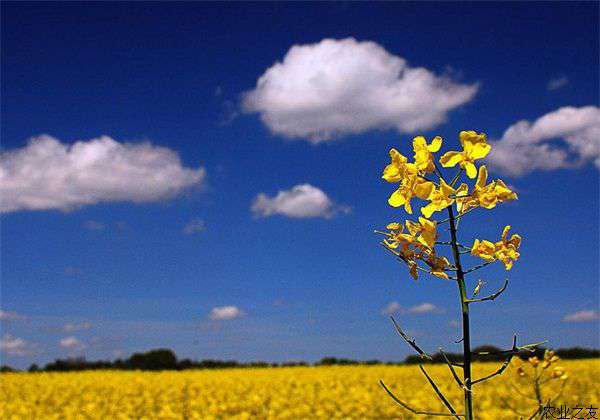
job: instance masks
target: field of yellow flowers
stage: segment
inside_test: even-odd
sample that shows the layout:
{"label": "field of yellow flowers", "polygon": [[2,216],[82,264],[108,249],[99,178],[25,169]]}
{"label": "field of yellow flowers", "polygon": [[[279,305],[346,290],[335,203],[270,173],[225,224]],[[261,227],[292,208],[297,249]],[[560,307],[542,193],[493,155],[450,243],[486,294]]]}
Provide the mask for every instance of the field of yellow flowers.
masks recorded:
{"label": "field of yellow flowers", "polygon": [[[246,419],[250,418],[271,419],[322,419],[345,418],[361,419],[410,418],[414,417],[392,401],[378,384],[380,378],[408,403],[421,409],[443,411],[443,407],[416,366],[362,366],[303,367],[150,372],[118,371],[93,371],[74,373],[0,373],[0,418],[5,419],[152,419]],[[479,418],[500,419],[515,419],[518,415],[502,407],[508,402],[515,410],[532,413],[536,404],[518,393],[533,396],[532,391],[512,366],[504,374],[475,387],[475,402]],[[558,403],[570,406],[598,406],[600,402],[600,390],[596,380],[600,377],[600,364],[598,360],[564,361],[560,364],[570,373],[563,394]],[[452,379],[445,364],[426,367],[443,391],[458,409],[461,405],[462,393]],[[475,364],[475,377],[494,371],[497,364]]]}

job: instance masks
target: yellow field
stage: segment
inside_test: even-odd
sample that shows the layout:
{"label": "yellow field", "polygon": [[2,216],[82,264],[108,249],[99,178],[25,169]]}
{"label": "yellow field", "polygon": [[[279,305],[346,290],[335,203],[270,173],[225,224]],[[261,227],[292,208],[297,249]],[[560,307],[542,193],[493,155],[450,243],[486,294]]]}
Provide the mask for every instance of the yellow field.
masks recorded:
{"label": "yellow field", "polygon": [[[268,369],[239,369],[149,373],[145,372],[100,371],[77,373],[9,373],[0,375],[0,419],[69,419],[76,418],[113,419],[146,418],[179,419],[183,418],[216,419],[270,418],[274,419],[389,418],[414,418],[409,413],[394,403],[377,383],[382,379],[407,402],[422,409],[444,411],[443,407],[416,366],[365,366],[335,367],[303,367]],[[509,384],[517,379],[514,370],[509,369],[503,375],[475,387],[475,401],[479,419],[515,419],[517,415],[502,408],[502,399],[508,400],[515,408],[528,412],[535,410],[535,402],[529,401],[513,392]],[[599,361],[561,361],[569,374],[561,402],[570,406],[600,406],[600,392],[597,380],[600,376]],[[444,364],[427,367],[458,411],[462,408],[461,394]],[[476,364],[475,377],[494,371],[496,364]],[[520,389],[531,395],[531,391],[521,384]]]}

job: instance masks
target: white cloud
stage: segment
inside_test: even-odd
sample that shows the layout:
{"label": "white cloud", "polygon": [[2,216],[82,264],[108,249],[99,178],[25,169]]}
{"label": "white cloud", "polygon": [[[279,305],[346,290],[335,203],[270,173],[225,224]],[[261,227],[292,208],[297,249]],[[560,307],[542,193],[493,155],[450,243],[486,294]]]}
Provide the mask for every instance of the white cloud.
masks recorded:
{"label": "white cloud", "polygon": [[11,321],[22,320],[26,319],[26,317],[17,313],[18,312],[10,311],[5,311],[0,309],[0,321]]}
{"label": "white cloud", "polygon": [[532,123],[525,120],[520,121],[510,126],[504,133],[500,140],[493,142],[492,151],[488,157],[489,161],[494,168],[515,176],[519,176],[535,170],[552,170],[562,168],[574,168],[592,161],[600,169],[600,108],[594,106],[578,107],[564,107],[544,115]]}
{"label": "white cloud", "polygon": [[118,142],[109,137],[104,136],[86,141],[79,141],[71,145],[62,143],[53,137],[43,135],[30,139],[26,147],[3,151],[0,156],[0,194],[2,198],[0,212],[10,212],[22,210],[42,210],[53,209],[68,210],[87,205],[105,202],[127,201],[136,203],[156,201],[170,198],[195,185],[200,185],[205,177],[204,168],[192,169],[184,168],[177,153],[167,148],[144,143],[131,144]]}
{"label": "white cloud", "polygon": [[386,315],[390,315],[394,314],[398,312],[402,309],[401,305],[397,302],[396,301],[392,301],[382,310],[382,314]]}
{"label": "white cloud", "polygon": [[439,313],[442,311],[435,305],[427,302],[407,308],[403,308],[398,302],[392,301],[382,310],[382,314],[387,315],[391,315],[396,313],[407,314],[418,314],[435,313]]}
{"label": "white cloud", "polygon": [[68,323],[63,326],[63,331],[68,332],[72,332],[79,331],[88,330],[93,328],[93,324],[92,324],[88,322],[83,322],[79,323]]}
{"label": "white cloud", "polygon": [[259,79],[254,90],[245,93],[243,103],[244,111],[259,113],[262,121],[273,133],[292,138],[303,138],[313,143],[318,143],[349,134],[358,134],[368,130],[393,128],[400,132],[412,132],[433,128],[446,120],[449,111],[470,101],[478,90],[478,85],[460,84],[444,76],[437,76],[426,68],[408,66],[405,59],[391,54],[375,42],[361,42],[351,38],[341,40],[325,39],[318,43],[292,46],[283,59],[267,69]]}
{"label": "white cloud", "polygon": [[600,319],[600,312],[593,310],[583,310],[571,314],[567,314],[563,319],[563,321],[568,322],[588,322],[598,320]]}
{"label": "white cloud", "polygon": [[32,350],[31,348],[31,344],[24,339],[15,337],[8,334],[5,334],[0,340],[0,350],[6,353],[6,354],[20,356],[31,354]]}
{"label": "white cloud", "polygon": [[210,320],[230,320],[238,318],[244,316],[244,312],[236,306],[224,306],[220,307],[216,307],[211,310],[209,316]]}
{"label": "white cloud", "polygon": [[410,313],[417,314],[423,314],[428,313],[439,312],[439,309],[434,304],[428,303],[422,303],[422,304],[414,306],[408,309],[409,314]]}
{"label": "white cloud", "polygon": [[263,193],[258,194],[253,201],[251,206],[251,210],[256,217],[268,217],[274,215],[281,215],[292,218],[330,218],[340,212],[348,213],[350,209],[348,206],[336,204],[320,189],[309,184],[301,184],[293,187],[289,190],[280,190],[275,197],[271,197]]}
{"label": "white cloud", "polygon": [[552,91],[559,89],[569,84],[569,79],[565,76],[561,76],[554,78],[550,79],[547,85],[547,90]]}
{"label": "white cloud", "polygon": [[60,346],[67,349],[76,351],[85,349],[87,347],[86,346],[82,341],[77,338],[73,336],[69,336],[69,337],[62,338],[59,342]]}
{"label": "white cloud", "polygon": [[190,221],[184,226],[183,231],[184,234],[191,235],[202,232],[206,229],[206,225],[203,219],[193,219]]}

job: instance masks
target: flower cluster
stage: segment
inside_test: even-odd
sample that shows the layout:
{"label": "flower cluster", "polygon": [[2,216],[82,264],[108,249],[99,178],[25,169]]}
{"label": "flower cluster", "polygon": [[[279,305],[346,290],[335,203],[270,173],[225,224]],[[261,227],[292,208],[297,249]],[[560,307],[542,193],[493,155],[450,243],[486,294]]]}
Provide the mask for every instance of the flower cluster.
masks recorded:
{"label": "flower cluster", "polygon": [[[391,161],[384,169],[382,177],[386,182],[400,184],[387,200],[392,207],[403,207],[408,214],[413,214],[412,199],[417,198],[427,202],[419,209],[423,217],[419,217],[418,223],[408,220],[404,223],[392,223],[387,226],[388,232],[377,232],[386,235],[383,245],[407,264],[412,278],[418,278],[418,271],[423,270],[442,278],[449,278],[446,271],[455,269],[445,257],[438,256],[434,248],[437,237],[437,222],[431,218],[436,213],[455,205],[457,211],[456,220],[475,208],[492,209],[499,203],[517,199],[517,195],[499,178],[488,183],[488,172],[486,166],[482,165],[477,169],[475,162],[486,157],[491,149],[485,134],[472,131],[460,131],[459,138],[463,151],[448,151],[438,159],[443,168],[459,167],[458,171],[451,180],[445,179],[436,163],[435,153],[440,151],[444,140],[438,136],[434,137],[429,144],[423,136],[414,137],[412,145],[414,154],[412,163],[396,149],[392,148],[389,153]],[[507,225],[500,241],[494,243],[486,240],[476,240],[471,248],[463,247],[472,254],[490,262],[500,260],[508,271],[519,256],[518,250],[522,239],[517,235],[513,235],[510,239],[506,238],[509,228]],[[470,193],[468,184],[462,183],[456,187],[463,172],[471,179],[477,179]],[[419,267],[419,262],[423,263],[427,268]]]}
{"label": "flower cluster", "polygon": [[[418,272],[419,268],[418,261],[421,261],[429,267],[431,274],[441,278],[449,279],[448,275],[444,270],[450,266],[448,260],[444,257],[436,256],[434,249],[434,245],[437,238],[437,231],[436,222],[420,217],[418,223],[408,220],[405,221],[405,226],[400,223],[395,222],[387,225],[388,232],[379,232],[387,236],[383,241],[384,246],[396,255],[408,265],[410,274],[415,280],[418,279]],[[406,225],[406,232],[403,230]]]}
{"label": "flower cluster", "polygon": [[[564,369],[560,366],[555,365],[560,359],[552,350],[546,350],[542,360],[535,356],[528,358],[527,362],[521,362],[517,364],[516,373],[521,378],[531,377],[539,379],[548,371],[550,379],[559,379],[563,381],[567,379],[568,376]],[[533,373],[529,372],[526,368],[527,364],[533,369]]]}
{"label": "flower cluster", "polygon": [[506,270],[510,270],[514,262],[518,259],[520,255],[517,251],[521,243],[521,237],[517,234],[513,234],[508,240],[507,237],[511,226],[505,226],[500,241],[493,243],[487,240],[482,240],[476,239],[472,247],[471,252],[472,255],[477,256],[487,261],[491,261],[500,260],[505,266]]}

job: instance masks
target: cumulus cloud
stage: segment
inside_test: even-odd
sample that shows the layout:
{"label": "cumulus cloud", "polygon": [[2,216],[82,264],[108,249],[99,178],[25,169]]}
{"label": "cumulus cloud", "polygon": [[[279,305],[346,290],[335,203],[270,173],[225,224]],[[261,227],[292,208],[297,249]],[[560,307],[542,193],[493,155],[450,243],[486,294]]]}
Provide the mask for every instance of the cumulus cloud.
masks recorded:
{"label": "cumulus cloud", "polygon": [[569,79],[565,76],[561,76],[554,78],[550,79],[547,85],[547,90],[552,91],[559,89],[569,84]]}
{"label": "cumulus cloud", "polygon": [[32,344],[22,338],[18,338],[8,334],[5,334],[0,340],[0,350],[6,354],[20,356],[27,355],[32,353]]}
{"label": "cumulus cloud", "polygon": [[337,204],[329,198],[327,194],[320,189],[309,184],[301,184],[295,186],[288,190],[280,190],[275,197],[271,197],[264,193],[261,193],[256,196],[251,206],[251,210],[255,217],[267,217],[275,215],[281,215],[292,218],[330,218],[341,212],[347,213],[351,210],[348,206]]}
{"label": "cumulus cloud", "polygon": [[0,321],[13,321],[22,320],[26,319],[26,317],[17,313],[18,312],[10,311],[5,311],[0,309]]}
{"label": "cumulus cloud", "polygon": [[223,306],[221,307],[215,307],[210,311],[209,318],[212,320],[232,320],[244,316],[244,312],[236,306]]}
{"label": "cumulus cloud", "polygon": [[80,323],[68,323],[63,326],[63,331],[66,332],[72,332],[79,331],[88,330],[93,328],[93,324],[89,322],[82,322]]}
{"label": "cumulus cloud", "polygon": [[396,313],[405,314],[418,314],[435,313],[439,313],[442,311],[436,305],[427,302],[407,308],[402,307],[397,301],[391,302],[382,309],[382,314],[387,315],[391,315]]}
{"label": "cumulus cloud", "polygon": [[477,85],[460,84],[445,76],[438,76],[425,68],[408,66],[405,59],[391,54],[376,42],[361,42],[351,38],[341,40],[325,39],[318,43],[292,46],[281,61],[268,68],[258,80],[256,87],[244,95],[243,110],[249,113],[259,113],[262,121],[273,133],[290,138],[302,138],[314,143],[326,141],[345,135],[362,133],[368,130],[392,128],[405,133],[429,129],[445,121],[449,111],[470,101],[479,89]]}
{"label": "cumulus cloud", "polygon": [[564,107],[544,115],[533,122],[522,120],[510,126],[504,133],[500,140],[493,142],[492,151],[488,157],[488,161],[494,168],[514,176],[519,176],[535,170],[552,170],[562,168],[575,168],[591,161],[600,169],[600,108],[595,106],[577,107]]}
{"label": "cumulus cloud", "polygon": [[206,225],[203,219],[192,219],[185,225],[183,229],[183,233],[187,235],[191,235],[202,232],[206,229]]}
{"label": "cumulus cloud", "polygon": [[567,314],[563,319],[563,321],[568,322],[588,322],[598,320],[600,319],[600,312],[593,310],[583,310],[571,314]]}
{"label": "cumulus cloud", "polygon": [[69,337],[62,338],[59,342],[60,346],[66,349],[76,351],[82,350],[86,348],[86,346],[82,341],[77,338],[73,336],[69,336]]}
{"label": "cumulus cloud", "polygon": [[63,143],[52,137],[43,135],[30,139],[25,147],[5,151],[0,154],[0,212],[12,212],[22,210],[42,210],[53,209],[68,210],[95,203],[125,201],[137,203],[157,201],[173,197],[192,186],[201,184],[205,177],[205,170],[185,168],[176,152],[164,147],[154,146],[148,143],[121,143],[106,136],[85,141],[79,141],[71,145]]}

